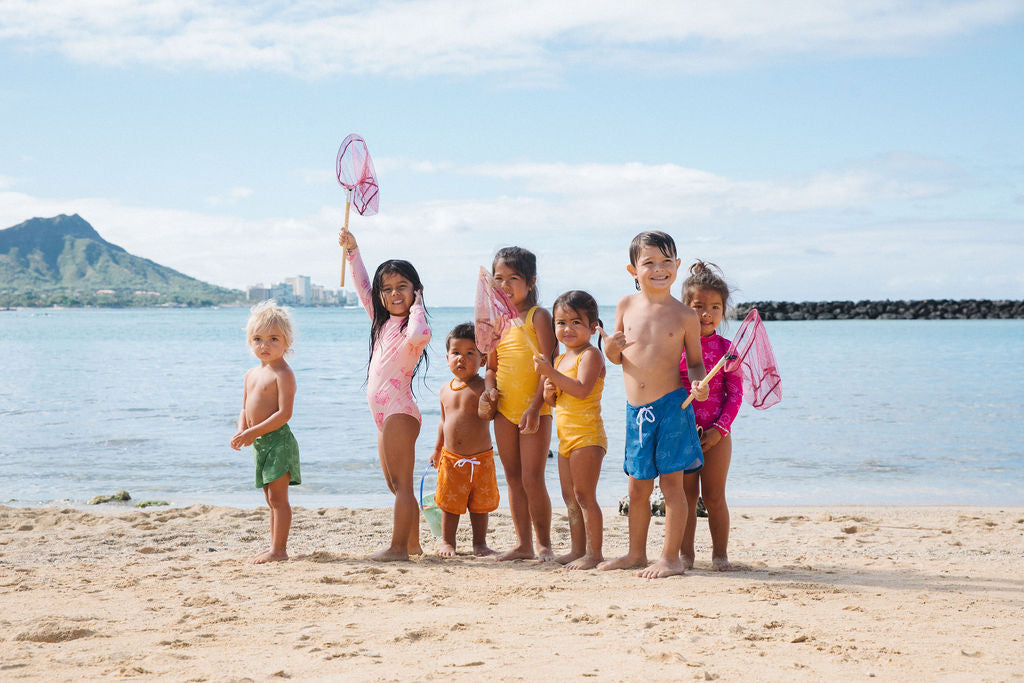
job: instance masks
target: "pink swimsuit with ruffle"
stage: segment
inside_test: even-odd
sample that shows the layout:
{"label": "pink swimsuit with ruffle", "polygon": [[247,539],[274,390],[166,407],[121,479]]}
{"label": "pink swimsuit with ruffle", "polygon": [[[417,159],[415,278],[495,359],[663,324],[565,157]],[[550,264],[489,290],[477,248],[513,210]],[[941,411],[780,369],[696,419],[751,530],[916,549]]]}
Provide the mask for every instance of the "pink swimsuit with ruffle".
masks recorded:
{"label": "pink swimsuit with ruffle", "polygon": [[[410,309],[408,318],[391,316],[382,326],[370,360],[367,398],[372,415],[379,431],[388,417],[395,414],[407,414],[421,421],[421,415],[411,391],[412,378],[416,366],[431,337],[431,333],[422,304],[416,300]],[[355,289],[364,308],[373,321],[371,283],[357,248],[348,257],[351,264]]]}
{"label": "pink swimsuit with ruffle", "polygon": [[[742,371],[727,372],[723,369],[709,382],[709,398],[705,401],[693,401],[696,423],[703,430],[715,427],[724,435],[728,434],[742,402],[743,388]],[[714,332],[708,336],[701,336],[702,357],[706,370],[710,371],[728,350],[731,342]],[[680,363],[680,374],[684,387],[690,387],[685,354]]]}

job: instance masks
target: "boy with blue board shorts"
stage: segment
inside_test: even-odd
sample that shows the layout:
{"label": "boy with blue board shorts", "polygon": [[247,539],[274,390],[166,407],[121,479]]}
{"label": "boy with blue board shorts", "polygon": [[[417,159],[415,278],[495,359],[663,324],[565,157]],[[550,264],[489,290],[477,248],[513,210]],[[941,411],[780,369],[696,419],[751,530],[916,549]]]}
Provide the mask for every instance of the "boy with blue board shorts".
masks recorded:
{"label": "boy with blue board shorts", "polygon": [[[624,469],[629,478],[629,553],[598,565],[603,570],[638,568],[637,575],[646,578],[660,578],[684,573],[685,567],[679,551],[687,515],[683,476],[701,470],[703,458],[692,407],[680,408],[691,390],[697,400],[706,400],[709,388],[698,386],[706,373],[702,358],[698,314],[670,294],[680,263],[673,238],[664,232],[650,231],[638,234],[631,243],[629,271],[639,292],[622,298],[617,305],[615,328],[611,336],[602,331],[607,359],[622,366],[627,400],[627,428]],[[665,541],[661,557],[648,567],[646,548],[651,513],[650,498],[657,477],[666,503]],[[683,388],[678,371],[680,361],[685,355],[691,388]]]}

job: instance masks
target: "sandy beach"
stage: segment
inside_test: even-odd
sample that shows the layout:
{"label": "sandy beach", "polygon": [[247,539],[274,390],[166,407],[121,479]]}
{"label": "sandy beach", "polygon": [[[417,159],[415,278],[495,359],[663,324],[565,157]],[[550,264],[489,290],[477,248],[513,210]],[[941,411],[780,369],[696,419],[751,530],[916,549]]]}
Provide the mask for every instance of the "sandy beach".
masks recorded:
{"label": "sandy beach", "polygon": [[[581,677],[597,680],[680,679],[933,679],[1012,680],[1024,677],[1024,508],[890,507],[734,508],[730,554],[739,571],[723,574],[711,571],[706,520],[699,520],[697,566],[682,577],[650,581],[625,572],[569,572],[556,565],[531,562],[501,563],[464,554],[447,560],[429,554],[409,563],[377,564],[364,558],[389,535],[390,510],[296,508],[288,562],[258,566],[241,563],[267,541],[267,510],[200,506],[140,510],[109,505],[87,510],[0,507],[0,680],[57,680],[124,678],[217,681],[304,679],[393,680],[424,679],[543,679]],[[622,553],[626,545],[626,519],[606,510],[606,557]],[[492,514],[491,546],[504,549],[512,542],[508,513]],[[568,547],[565,514],[555,514],[555,545]],[[649,551],[654,556],[661,540],[661,520],[654,520]],[[461,552],[469,548],[467,528],[460,529]],[[425,547],[433,547],[424,521]]]}

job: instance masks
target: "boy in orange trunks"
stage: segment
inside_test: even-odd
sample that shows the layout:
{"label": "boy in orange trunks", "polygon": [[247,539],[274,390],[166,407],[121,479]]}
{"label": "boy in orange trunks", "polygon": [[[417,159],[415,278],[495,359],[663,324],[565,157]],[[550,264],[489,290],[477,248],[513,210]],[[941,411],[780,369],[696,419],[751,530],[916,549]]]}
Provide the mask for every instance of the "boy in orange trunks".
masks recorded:
{"label": "boy in orange trunks", "polygon": [[446,340],[447,363],[454,376],[440,392],[441,414],[437,442],[430,461],[438,470],[435,503],[442,511],[442,538],[437,555],[444,557],[455,557],[456,534],[460,516],[469,510],[472,528],[474,556],[486,556],[494,553],[486,544],[489,513],[498,507],[499,500],[489,422],[478,417],[478,404],[485,385],[478,372],[484,359],[476,345],[473,323],[463,323],[453,328]]}

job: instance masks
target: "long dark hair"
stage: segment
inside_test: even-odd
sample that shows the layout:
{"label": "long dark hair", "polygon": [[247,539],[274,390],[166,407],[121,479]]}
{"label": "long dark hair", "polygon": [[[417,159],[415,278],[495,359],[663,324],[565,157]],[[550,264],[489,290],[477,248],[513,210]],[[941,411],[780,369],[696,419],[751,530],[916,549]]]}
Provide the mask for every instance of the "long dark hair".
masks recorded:
{"label": "long dark hair", "polygon": [[[398,259],[391,259],[380,264],[376,270],[371,285],[371,297],[373,312],[369,341],[370,360],[371,359],[382,328],[391,315],[384,304],[381,295],[384,277],[388,275],[398,275],[410,281],[413,287],[414,295],[418,291],[422,292],[423,286],[416,270],[410,262]],[[429,361],[425,348],[413,371],[414,378],[421,365],[426,364],[425,368],[429,370]],[[403,331],[408,324],[408,316],[401,326]]]}

